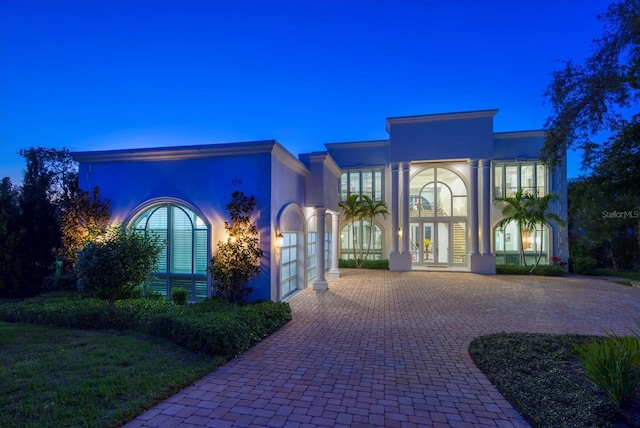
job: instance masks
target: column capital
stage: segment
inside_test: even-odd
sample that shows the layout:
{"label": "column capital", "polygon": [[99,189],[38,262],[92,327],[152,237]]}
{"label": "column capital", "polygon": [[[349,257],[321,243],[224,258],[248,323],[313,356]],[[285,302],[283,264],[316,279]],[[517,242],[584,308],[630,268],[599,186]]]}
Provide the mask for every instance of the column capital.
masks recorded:
{"label": "column capital", "polygon": [[410,168],[410,162],[402,162],[401,165],[401,169],[404,171],[408,171]]}
{"label": "column capital", "polygon": [[477,159],[469,159],[468,162],[470,164],[471,168],[475,168],[476,169],[478,168],[479,160]]}
{"label": "column capital", "polygon": [[481,159],[480,161],[480,165],[484,168],[491,166],[492,160],[490,159]]}
{"label": "column capital", "polygon": [[316,215],[322,215],[324,216],[327,212],[327,208],[323,207],[316,207],[314,208]]}
{"label": "column capital", "polygon": [[394,162],[390,164],[390,169],[393,171],[397,171],[399,168],[399,164],[398,162]]}

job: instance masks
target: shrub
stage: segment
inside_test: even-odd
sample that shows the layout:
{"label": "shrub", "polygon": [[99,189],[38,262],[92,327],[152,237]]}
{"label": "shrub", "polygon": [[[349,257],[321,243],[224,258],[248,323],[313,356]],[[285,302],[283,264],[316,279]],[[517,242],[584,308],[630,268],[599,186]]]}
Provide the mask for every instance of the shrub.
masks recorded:
{"label": "shrub", "polygon": [[156,265],[162,247],[157,238],[153,236],[148,236],[135,232],[126,234],[119,228],[114,228],[106,239],[102,242],[94,242],[89,244],[79,253],[76,267],[78,279],[78,289],[87,292],[92,296],[109,300],[109,305],[113,306],[116,299],[130,297],[132,291],[140,284],[150,279],[151,273]]}
{"label": "shrub", "polygon": [[355,268],[359,267],[368,269],[372,269],[389,270],[389,260],[360,260],[357,265],[354,259],[339,259],[339,268]]}
{"label": "shrub", "polygon": [[226,206],[231,222],[225,222],[225,228],[229,237],[228,242],[219,241],[217,253],[211,259],[208,270],[212,275],[213,286],[216,296],[234,303],[243,304],[253,289],[246,284],[258,274],[260,269],[260,260],[264,254],[259,244],[259,233],[257,228],[250,220],[256,205],[255,197],[246,195],[238,190],[232,194],[232,200]]}
{"label": "shrub", "polygon": [[595,258],[589,257],[577,257],[572,260],[572,264],[573,272],[579,274],[587,275],[591,275],[595,274],[596,262]]}
{"label": "shrub", "polygon": [[596,386],[608,394],[616,406],[628,401],[635,396],[640,378],[639,366],[640,360],[640,339],[637,335],[620,337],[612,334],[605,338],[594,339],[584,344],[579,344],[574,346],[578,359],[587,372],[588,379]]}
{"label": "shrub", "polygon": [[563,268],[559,266],[549,265],[538,265],[532,273],[531,271],[531,267],[527,266],[511,265],[496,265],[496,274],[509,275],[527,275],[529,274],[545,276],[562,276],[565,272]]}
{"label": "shrub", "polygon": [[185,305],[187,304],[188,294],[188,290],[185,290],[187,289],[180,287],[176,287],[178,288],[173,288],[171,291],[171,298],[173,302],[179,305]]}
{"label": "shrub", "polygon": [[162,337],[195,352],[203,352],[228,359],[238,355],[291,320],[291,309],[287,303],[277,303],[269,301],[239,306],[217,299],[212,299],[191,305],[178,306],[165,299],[140,299],[118,300],[114,306],[110,306],[103,300],[92,298],[82,298],[78,293],[70,294],[57,294],[0,305],[0,320],[4,321],[68,327],[74,328],[132,330],[158,337]]}

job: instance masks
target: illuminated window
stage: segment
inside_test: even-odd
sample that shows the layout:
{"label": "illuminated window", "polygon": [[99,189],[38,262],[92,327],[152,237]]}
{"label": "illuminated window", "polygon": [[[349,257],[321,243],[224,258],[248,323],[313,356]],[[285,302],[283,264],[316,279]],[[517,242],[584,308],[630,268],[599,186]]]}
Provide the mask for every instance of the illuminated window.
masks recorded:
{"label": "illuminated window", "polygon": [[373,223],[373,231],[371,228],[371,223],[365,220],[360,220],[352,223],[350,222],[344,225],[341,231],[340,242],[341,242],[340,259],[350,260],[354,259],[354,253],[359,260],[364,258],[368,251],[368,260],[381,260],[382,256],[383,236],[381,228],[377,225]]}
{"label": "illuminated window", "polygon": [[520,189],[536,196],[543,196],[548,193],[547,178],[547,170],[545,164],[538,162],[528,162],[526,163],[497,163],[494,167],[494,198],[511,197]]}
{"label": "illuminated window", "polygon": [[132,229],[142,232],[146,235],[152,234],[158,236],[165,244],[163,248],[151,287],[166,298],[170,295],[172,288],[181,287],[189,290],[189,300],[194,301],[204,300],[207,296],[208,229],[206,225],[198,215],[188,208],[172,204],[160,204],[147,209],[134,220]]}
{"label": "illuminated window", "polygon": [[352,194],[365,195],[370,197],[375,201],[383,201],[383,189],[382,170],[352,170],[342,174],[339,185],[340,193],[340,200],[343,202],[347,200],[348,196]]}

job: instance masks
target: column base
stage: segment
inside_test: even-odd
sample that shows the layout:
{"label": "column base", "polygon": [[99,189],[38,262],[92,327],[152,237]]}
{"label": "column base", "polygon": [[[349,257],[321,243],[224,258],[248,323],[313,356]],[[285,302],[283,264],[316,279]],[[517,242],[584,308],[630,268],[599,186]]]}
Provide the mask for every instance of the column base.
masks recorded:
{"label": "column base", "polygon": [[496,261],[495,255],[489,254],[469,254],[470,264],[470,272],[475,273],[489,275],[495,275],[496,271],[495,267]]}
{"label": "column base", "polygon": [[411,257],[410,253],[405,254],[399,253],[391,253],[389,256],[389,271],[397,271],[404,272],[412,270]]}
{"label": "column base", "polygon": [[317,291],[324,291],[328,290],[328,282],[325,280],[321,281],[317,281],[313,282],[313,289]]}
{"label": "column base", "polygon": [[341,276],[340,270],[337,268],[333,268],[328,271],[329,278],[333,279],[340,278]]}

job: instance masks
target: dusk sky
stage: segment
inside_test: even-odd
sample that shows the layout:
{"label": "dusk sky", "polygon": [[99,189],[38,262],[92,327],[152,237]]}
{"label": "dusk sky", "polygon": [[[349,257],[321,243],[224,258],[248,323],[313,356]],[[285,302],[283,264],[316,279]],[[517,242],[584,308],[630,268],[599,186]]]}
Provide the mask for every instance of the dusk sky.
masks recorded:
{"label": "dusk sky", "polygon": [[[20,149],[38,146],[78,151],[237,142],[270,139],[277,140],[294,154],[324,150],[323,143],[386,139],[385,118],[389,117],[499,108],[493,124],[497,132],[540,129],[551,108],[542,98],[552,71],[562,68],[561,60],[581,60],[589,54],[592,40],[601,36],[603,27],[597,16],[610,2],[598,0],[388,0],[207,1],[201,0],[0,0],[0,177],[10,176],[15,185],[21,180],[25,162],[17,153]],[[578,157],[570,156],[569,177],[579,175]]]}

